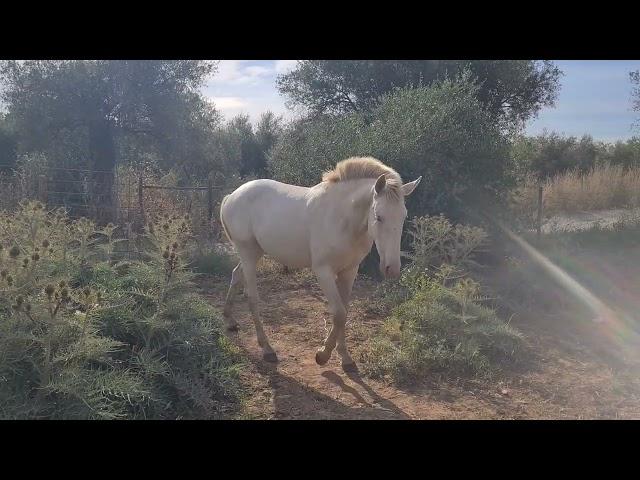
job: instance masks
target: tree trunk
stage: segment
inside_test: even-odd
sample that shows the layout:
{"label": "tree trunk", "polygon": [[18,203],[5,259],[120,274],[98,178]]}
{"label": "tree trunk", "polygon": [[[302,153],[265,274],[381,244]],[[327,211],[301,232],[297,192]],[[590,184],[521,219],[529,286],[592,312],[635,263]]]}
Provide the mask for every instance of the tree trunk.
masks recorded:
{"label": "tree trunk", "polygon": [[89,139],[91,182],[90,207],[97,223],[102,224],[116,221],[116,206],[114,200],[114,180],[116,161],[116,148],[113,128],[107,120],[100,120],[90,124]]}

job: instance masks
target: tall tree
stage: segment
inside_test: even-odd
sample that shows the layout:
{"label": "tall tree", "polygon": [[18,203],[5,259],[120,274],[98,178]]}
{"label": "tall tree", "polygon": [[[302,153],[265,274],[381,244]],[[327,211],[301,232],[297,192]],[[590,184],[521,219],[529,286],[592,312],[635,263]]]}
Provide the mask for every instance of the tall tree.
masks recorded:
{"label": "tall tree", "polygon": [[237,147],[238,154],[239,172],[241,176],[246,176],[256,172],[260,167],[260,147],[258,144],[248,115],[244,114],[240,114],[230,120],[227,126],[227,131],[232,141]]}
{"label": "tall tree", "polygon": [[468,70],[473,80],[479,85],[478,98],[493,116],[506,128],[519,128],[543,107],[553,105],[559,89],[560,70],[550,61],[472,60],[453,61],[427,60],[416,61],[372,60],[309,60],[299,62],[294,70],[278,77],[277,84],[279,91],[288,98],[288,105],[293,108],[299,107],[313,115],[324,114],[340,114],[356,111],[368,111],[378,104],[382,95],[397,88],[428,86],[435,81],[458,76]]}
{"label": "tall tree", "polygon": [[283,131],[282,118],[277,116],[271,111],[267,111],[261,115],[256,127],[255,136],[260,149],[258,162],[258,175],[265,175],[267,171],[268,157],[272,148],[276,143]]}
{"label": "tall tree", "polygon": [[217,66],[214,62],[188,60],[170,61],[4,61],[0,67],[0,79],[4,81],[5,87],[2,97],[7,106],[8,116],[15,126],[19,152],[43,152],[56,164],[71,162],[74,167],[84,166],[94,171],[92,180],[104,188],[95,194],[100,196],[102,205],[108,207],[111,199],[113,172],[117,161],[136,160],[136,153],[141,150],[154,152],[161,162],[172,164],[183,162],[187,158],[197,163],[207,160],[206,133],[219,121],[214,108],[202,98],[199,88]]}
{"label": "tall tree", "polygon": [[227,141],[234,145],[236,154],[239,173],[242,177],[250,175],[261,177],[267,174],[267,155],[279,137],[282,131],[282,119],[272,112],[268,111],[262,114],[254,129],[247,114],[238,115],[230,120],[226,127],[226,132]]}

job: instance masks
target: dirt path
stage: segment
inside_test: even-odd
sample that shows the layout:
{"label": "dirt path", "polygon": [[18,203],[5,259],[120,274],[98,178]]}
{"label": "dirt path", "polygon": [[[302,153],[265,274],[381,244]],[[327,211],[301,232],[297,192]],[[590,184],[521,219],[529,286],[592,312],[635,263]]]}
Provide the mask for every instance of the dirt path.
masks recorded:
{"label": "dirt path", "polygon": [[[237,333],[229,335],[250,361],[242,376],[251,389],[247,407],[249,417],[261,419],[523,419],[640,418],[640,386],[632,372],[617,369],[603,362],[582,344],[569,337],[565,339],[552,329],[541,326],[523,328],[535,358],[525,371],[509,373],[489,381],[434,378],[410,390],[401,390],[387,383],[343,371],[335,351],[328,365],[318,366],[313,358],[325,335],[324,319],[328,317],[326,303],[318,286],[308,275],[263,273],[258,277],[265,330],[280,360],[276,366],[262,360],[246,302],[240,295],[233,310],[240,327]],[[354,288],[355,305],[350,314],[347,328],[348,344],[354,358],[358,358],[358,349],[380,326],[382,320],[365,315],[362,305],[372,291],[372,286],[359,279]],[[221,308],[226,290],[226,283],[203,282],[203,290],[214,305]]]}

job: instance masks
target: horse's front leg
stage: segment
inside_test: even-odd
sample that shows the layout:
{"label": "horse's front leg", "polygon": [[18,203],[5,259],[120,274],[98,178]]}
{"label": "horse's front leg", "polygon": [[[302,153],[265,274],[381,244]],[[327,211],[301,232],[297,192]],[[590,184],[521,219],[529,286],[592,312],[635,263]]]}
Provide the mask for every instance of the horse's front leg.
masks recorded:
{"label": "horse's front leg", "polygon": [[314,267],[313,269],[317,277],[320,286],[328,300],[330,313],[332,316],[332,326],[330,332],[325,341],[323,346],[316,354],[316,361],[319,365],[323,365],[327,363],[336,344],[339,332],[343,329],[346,321],[346,310],[336,283],[336,275],[330,267]]}
{"label": "horse's front leg", "polygon": [[[354,267],[340,272],[337,277],[337,286],[344,306],[348,315],[348,308],[351,296],[353,285],[359,269],[359,264]],[[352,371],[357,370],[356,364],[351,357],[348,352],[346,344],[346,320],[345,323],[337,335],[337,350],[340,356],[343,369]]]}

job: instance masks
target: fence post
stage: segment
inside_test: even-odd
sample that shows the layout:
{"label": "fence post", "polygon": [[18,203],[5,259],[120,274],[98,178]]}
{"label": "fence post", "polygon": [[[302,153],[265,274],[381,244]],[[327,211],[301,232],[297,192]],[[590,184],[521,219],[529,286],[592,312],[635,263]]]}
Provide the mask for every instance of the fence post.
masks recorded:
{"label": "fence post", "polygon": [[47,177],[44,175],[39,175],[38,178],[38,196],[40,201],[45,205],[47,205],[48,201],[47,182]]}
{"label": "fence post", "polygon": [[139,208],[141,219],[141,225],[144,226],[145,222],[144,200],[143,191],[143,179],[142,175],[140,175],[138,181],[138,198]]}
{"label": "fence post", "polygon": [[543,186],[539,186],[538,189],[538,201],[537,224],[537,238],[540,239],[541,235],[542,220],[543,214]]}
{"label": "fence post", "polygon": [[212,183],[210,177],[208,180],[207,190],[208,202],[208,217],[210,223],[213,217],[213,198]]}

